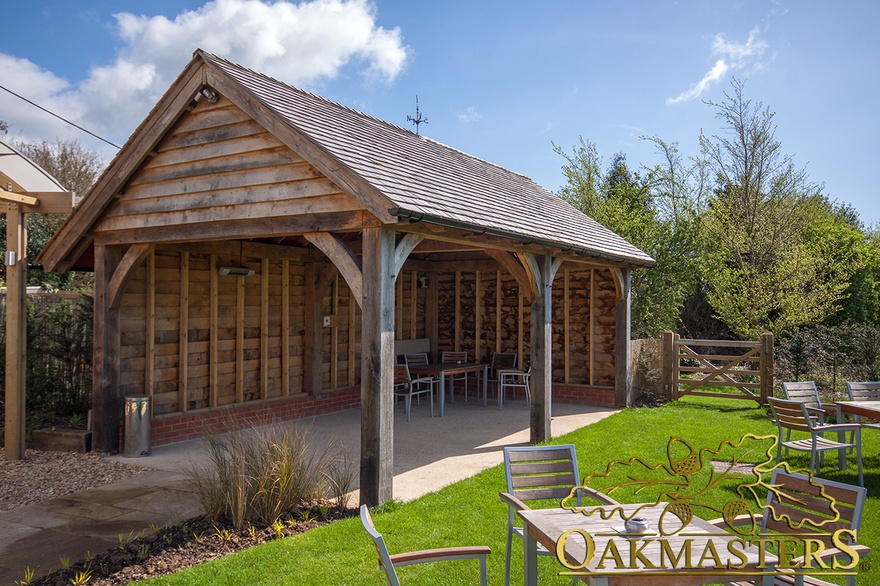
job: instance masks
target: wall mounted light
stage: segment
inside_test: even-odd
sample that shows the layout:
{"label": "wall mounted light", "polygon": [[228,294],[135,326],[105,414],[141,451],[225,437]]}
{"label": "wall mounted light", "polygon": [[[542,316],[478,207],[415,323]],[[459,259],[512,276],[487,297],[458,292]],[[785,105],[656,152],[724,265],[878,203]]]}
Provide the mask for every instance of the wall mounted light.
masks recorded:
{"label": "wall mounted light", "polygon": [[6,266],[14,266],[16,263],[16,251],[6,251],[5,256],[5,262]]}
{"label": "wall mounted light", "polygon": [[217,93],[206,87],[201,89],[201,94],[207,99],[209,103],[213,104],[217,102],[219,98],[219,96]]}
{"label": "wall mounted light", "polygon": [[219,267],[219,274],[223,276],[238,276],[249,277],[254,275],[255,270],[245,267]]}

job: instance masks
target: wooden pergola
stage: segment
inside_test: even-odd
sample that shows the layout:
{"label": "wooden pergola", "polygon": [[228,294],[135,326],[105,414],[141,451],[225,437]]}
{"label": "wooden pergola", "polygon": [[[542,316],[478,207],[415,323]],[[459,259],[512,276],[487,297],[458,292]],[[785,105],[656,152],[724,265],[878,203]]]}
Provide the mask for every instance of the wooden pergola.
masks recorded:
{"label": "wooden pergola", "polygon": [[4,259],[6,270],[6,356],[4,450],[7,460],[21,460],[25,455],[26,383],[25,377],[27,332],[26,326],[27,240],[26,213],[69,213],[73,205],[73,194],[67,191],[50,175],[35,163],[12,147],[0,141],[0,201],[6,217],[6,253]]}
{"label": "wooden pergola", "polygon": [[[192,60],[39,257],[46,271],[95,267],[94,446],[104,451],[118,451],[121,402],[126,395],[152,395],[155,430],[189,430],[229,409],[244,415],[294,416],[350,406],[352,398],[362,406],[360,487],[362,502],[376,504],[392,498],[393,371],[395,340],[426,339],[432,351],[467,348],[479,361],[497,350],[513,348],[529,358],[532,370],[531,439],[536,442],[550,438],[550,404],[553,385],[570,393],[609,392],[615,405],[629,404],[629,269],[652,264],[653,259],[527,178],[198,50]],[[555,341],[554,316],[564,322]]]}

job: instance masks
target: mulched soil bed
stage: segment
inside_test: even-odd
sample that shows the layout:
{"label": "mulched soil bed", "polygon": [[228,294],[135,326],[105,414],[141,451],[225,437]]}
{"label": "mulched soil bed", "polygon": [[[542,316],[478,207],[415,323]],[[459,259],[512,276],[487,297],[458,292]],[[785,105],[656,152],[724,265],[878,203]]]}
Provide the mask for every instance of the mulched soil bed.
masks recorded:
{"label": "mulched soil bed", "polygon": [[28,584],[44,586],[67,586],[78,583],[75,578],[88,576],[88,586],[123,585],[136,580],[166,575],[194,566],[200,563],[228,555],[271,540],[298,534],[333,521],[357,514],[357,509],[314,507],[295,510],[286,514],[274,526],[249,528],[239,531],[227,523],[214,523],[201,516],[181,524],[162,528],[153,533],[125,541],[118,547],[43,577],[35,579]]}

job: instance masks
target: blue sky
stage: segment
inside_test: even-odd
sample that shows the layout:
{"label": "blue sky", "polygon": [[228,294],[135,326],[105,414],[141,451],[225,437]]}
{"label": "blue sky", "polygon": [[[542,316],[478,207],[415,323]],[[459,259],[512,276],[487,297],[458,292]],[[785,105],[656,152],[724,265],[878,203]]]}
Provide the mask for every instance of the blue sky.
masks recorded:
{"label": "blue sky", "polygon": [[[746,80],[745,96],[774,110],[783,150],[836,200],[854,205],[865,222],[880,223],[880,202],[874,174],[880,130],[876,103],[880,81],[880,3],[870,0],[834,2],[804,0],[708,1],[494,1],[314,0],[307,2],[160,0],[35,0],[6,3],[0,47],[0,84],[121,145],[199,47],[406,128],[408,115],[415,115],[415,95],[428,122],[421,134],[528,176],[554,192],[562,186],[561,157],[552,151],[553,142],[570,151],[581,136],[595,143],[606,165],[621,151],[633,167],[660,163],[653,147],[638,136],[653,135],[678,144],[685,155],[697,155],[700,130],[709,135],[722,132],[707,101],[722,101],[733,77]],[[31,139],[77,138],[111,156],[114,151],[0,90],[0,118],[10,124],[9,137]]]}

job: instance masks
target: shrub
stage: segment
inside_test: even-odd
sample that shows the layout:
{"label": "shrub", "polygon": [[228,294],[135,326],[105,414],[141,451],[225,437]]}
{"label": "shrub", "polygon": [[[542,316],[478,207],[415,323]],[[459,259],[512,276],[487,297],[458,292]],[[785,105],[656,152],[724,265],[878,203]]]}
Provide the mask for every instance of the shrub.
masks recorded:
{"label": "shrub", "polygon": [[[190,483],[207,515],[214,520],[227,519],[239,530],[250,522],[269,526],[284,513],[304,504],[325,500],[330,493],[340,503],[344,497],[339,494],[343,487],[350,487],[353,477],[351,470],[339,465],[347,460],[342,452],[329,445],[316,452],[309,450],[306,433],[297,423],[277,424],[240,431],[235,430],[222,435],[206,433],[209,459],[206,464],[195,464],[189,472]],[[328,479],[332,480],[332,486],[328,488]]]}

